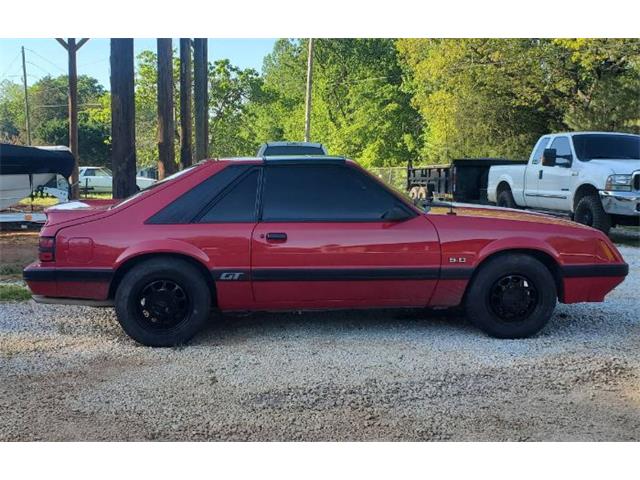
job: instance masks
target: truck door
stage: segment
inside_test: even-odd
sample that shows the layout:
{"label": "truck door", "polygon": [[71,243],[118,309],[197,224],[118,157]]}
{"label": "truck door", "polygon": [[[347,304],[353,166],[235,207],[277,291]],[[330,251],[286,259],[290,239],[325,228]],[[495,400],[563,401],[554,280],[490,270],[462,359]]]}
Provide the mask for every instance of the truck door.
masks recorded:
{"label": "truck door", "polygon": [[[275,163],[264,167],[264,183],[262,195],[262,218],[253,232],[251,250],[251,277],[255,300],[260,308],[299,308],[407,306],[426,306],[437,282],[440,260],[440,251],[437,231],[425,216],[417,214],[359,168],[342,163],[310,163],[299,160],[297,164]],[[386,218],[393,211],[394,218]]]}
{"label": "truck door", "polygon": [[540,207],[538,192],[538,184],[542,169],[541,161],[544,150],[547,146],[549,141],[549,137],[542,137],[535,146],[525,172],[524,185],[524,197],[526,206],[534,208]]}
{"label": "truck door", "polygon": [[541,165],[541,170],[540,177],[538,181],[538,207],[544,209],[564,211],[570,210],[569,198],[570,194],[571,177],[573,173],[571,166],[573,161],[570,139],[566,136],[555,137],[548,148],[556,149],[557,155],[557,162],[555,166],[547,166]]}

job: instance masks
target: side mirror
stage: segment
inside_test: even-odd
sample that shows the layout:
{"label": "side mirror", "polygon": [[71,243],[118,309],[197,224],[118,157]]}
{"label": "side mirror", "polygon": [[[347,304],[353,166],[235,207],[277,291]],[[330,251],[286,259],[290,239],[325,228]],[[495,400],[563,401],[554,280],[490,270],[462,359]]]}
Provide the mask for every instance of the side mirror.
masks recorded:
{"label": "side mirror", "polygon": [[555,166],[556,164],[557,157],[557,153],[556,149],[546,149],[543,151],[542,160],[542,165],[545,166]]}
{"label": "side mirror", "polygon": [[411,217],[406,210],[398,206],[394,206],[388,210],[383,214],[381,218],[386,221],[398,222],[406,220]]}

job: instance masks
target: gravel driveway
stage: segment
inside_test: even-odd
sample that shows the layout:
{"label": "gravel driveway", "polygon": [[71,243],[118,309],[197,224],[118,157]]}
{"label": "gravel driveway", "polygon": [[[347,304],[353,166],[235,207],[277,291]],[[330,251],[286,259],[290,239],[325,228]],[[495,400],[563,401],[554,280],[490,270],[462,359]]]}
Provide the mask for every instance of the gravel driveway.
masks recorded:
{"label": "gravel driveway", "polygon": [[457,316],[430,316],[422,312],[381,311],[290,314],[259,314],[243,317],[225,317],[187,347],[176,349],[152,349],[138,346],[122,333],[111,309],[39,305],[29,302],[0,304],[0,440],[512,440],[640,440],[640,248],[621,245],[620,249],[631,268],[630,277],[601,304],[559,305],[549,326],[536,338],[516,341],[490,339]]}

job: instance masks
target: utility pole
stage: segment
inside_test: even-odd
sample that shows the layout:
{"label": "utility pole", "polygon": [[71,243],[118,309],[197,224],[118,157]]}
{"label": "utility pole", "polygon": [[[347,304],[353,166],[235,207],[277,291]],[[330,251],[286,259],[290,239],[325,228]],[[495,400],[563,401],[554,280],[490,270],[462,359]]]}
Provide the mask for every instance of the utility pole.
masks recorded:
{"label": "utility pole", "polygon": [[111,68],[111,112],[113,188],[113,198],[125,198],[137,191],[136,179],[135,121],[134,63],[133,44],[133,38],[111,38],[111,45],[110,62]]}
{"label": "utility pole", "polygon": [[304,141],[309,143],[310,139],[311,118],[312,86],[313,60],[314,43],[314,39],[310,37],[308,45],[307,79],[306,90],[305,115],[305,126]]}
{"label": "utility pole", "polygon": [[31,146],[31,139],[30,116],[28,96],[27,77],[26,69],[25,54],[24,45],[21,49],[22,55],[23,83],[24,89],[25,111],[26,122],[27,144]]}
{"label": "utility pole", "polygon": [[195,121],[195,155],[197,161],[207,158],[208,153],[208,66],[207,39],[200,38],[196,38],[193,43],[194,47],[193,64],[194,62],[194,99]]}
{"label": "utility pole", "polygon": [[181,38],[180,41],[180,161],[182,169],[192,165],[192,106],[191,108],[192,97],[191,90],[192,86],[191,71],[191,40],[187,38]]}
{"label": "utility pole", "polygon": [[68,51],[68,107],[69,129],[69,147],[75,160],[72,172],[72,198],[75,199],[79,198],[79,167],[78,124],[77,89],[77,73],[76,52],[90,39],[82,38],[77,44],[75,38],[68,38],[67,41],[60,38],[55,39]]}
{"label": "utility pole", "polygon": [[169,175],[173,174],[176,170],[174,146],[174,116],[173,93],[173,64],[172,38],[157,38],[157,64],[158,68],[157,85],[158,142],[159,159],[158,164],[158,180],[162,179]]}

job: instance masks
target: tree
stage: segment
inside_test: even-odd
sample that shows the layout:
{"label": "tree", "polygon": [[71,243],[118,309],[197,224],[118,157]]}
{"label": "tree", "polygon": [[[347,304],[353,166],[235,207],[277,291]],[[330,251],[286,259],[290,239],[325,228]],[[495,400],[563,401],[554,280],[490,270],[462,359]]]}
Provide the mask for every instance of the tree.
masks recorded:
{"label": "tree", "polygon": [[111,71],[111,106],[113,193],[113,198],[125,198],[133,194],[137,190],[136,177],[135,108],[133,39],[112,38],[110,59]]}
{"label": "tree", "polygon": [[638,56],[640,52],[637,40],[467,39],[404,39],[396,42],[405,72],[405,86],[412,94],[412,103],[420,112],[425,124],[421,157],[431,162],[447,162],[456,157],[473,156],[490,156],[526,158],[536,139],[543,134],[556,131],[590,129],[638,131]]}
{"label": "tree", "polygon": [[[369,166],[397,165],[407,162],[413,155],[419,135],[420,121],[418,113],[410,104],[410,95],[403,90],[402,77],[394,42],[388,39],[318,39],[315,48],[314,79],[312,109],[312,140],[325,143],[331,152],[350,156]],[[264,67],[264,92],[258,105],[254,106],[256,136],[260,141],[273,140],[301,140],[304,133],[304,111],[307,41],[278,40],[271,55],[266,57]]]}

